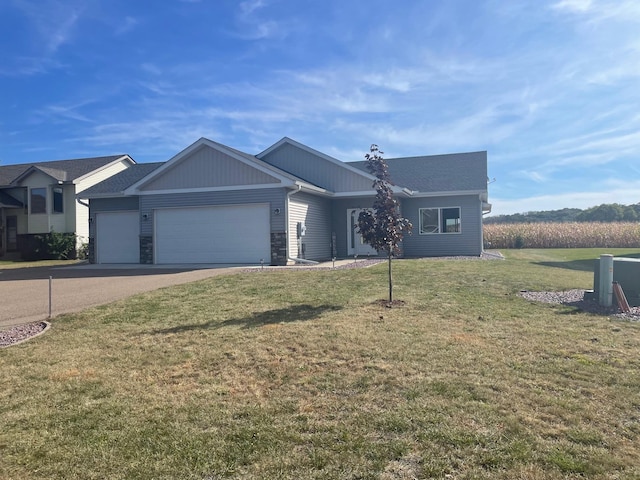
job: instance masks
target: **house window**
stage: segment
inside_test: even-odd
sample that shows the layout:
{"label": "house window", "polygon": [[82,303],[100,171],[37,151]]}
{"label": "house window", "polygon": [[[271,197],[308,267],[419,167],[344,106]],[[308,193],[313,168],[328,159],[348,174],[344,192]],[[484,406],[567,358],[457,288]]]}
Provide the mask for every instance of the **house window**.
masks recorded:
{"label": "house window", "polygon": [[31,214],[42,214],[46,213],[46,188],[32,188],[30,192],[30,198]]}
{"label": "house window", "polygon": [[63,189],[60,187],[55,187],[51,190],[53,190],[53,213],[64,213],[63,206]]}
{"label": "house window", "polygon": [[461,233],[461,214],[459,206],[450,208],[423,208],[419,210],[420,234],[436,234]]}

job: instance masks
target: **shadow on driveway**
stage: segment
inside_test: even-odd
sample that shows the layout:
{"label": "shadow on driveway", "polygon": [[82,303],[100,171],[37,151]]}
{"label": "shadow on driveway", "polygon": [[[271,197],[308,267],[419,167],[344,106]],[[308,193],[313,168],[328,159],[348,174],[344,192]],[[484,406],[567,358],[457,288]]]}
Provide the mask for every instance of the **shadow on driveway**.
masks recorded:
{"label": "shadow on driveway", "polygon": [[64,279],[102,277],[118,277],[145,276],[174,274],[201,270],[246,267],[252,267],[251,265],[223,264],[204,264],[182,265],[130,265],[126,264],[118,265],[105,265],[82,264],[70,266],[55,266],[0,269],[0,282],[9,281],[48,279],[51,275],[55,279]]}

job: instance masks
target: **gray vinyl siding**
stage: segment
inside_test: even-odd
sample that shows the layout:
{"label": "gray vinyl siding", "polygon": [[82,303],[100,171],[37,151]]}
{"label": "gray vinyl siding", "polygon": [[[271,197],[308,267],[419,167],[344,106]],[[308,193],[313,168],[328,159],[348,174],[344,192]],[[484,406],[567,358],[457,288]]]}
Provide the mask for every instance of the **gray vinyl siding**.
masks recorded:
{"label": "gray vinyl siding", "polygon": [[[401,214],[410,220],[413,225],[413,233],[405,236],[402,244],[404,256],[411,257],[450,256],[454,255],[479,256],[482,251],[482,224],[481,203],[478,195],[417,198],[400,200]],[[449,207],[461,207],[461,234],[443,234],[419,235],[419,208],[446,208]],[[374,198],[368,197],[335,200],[332,204],[332,217],[331,230],[335,233],[338,258],[347,258],[347,222],[346,213],[349,208],[371,208]]]}
{"label": "gray vinyl siding", "polygon": [[[331,211],[329,199],[302,193],[297,193],[291,197],[289,207],[289,218],[288,245],[289,257],[301,257],[312,260],[327,260],[331,258]],[[306,235],[299,239],[297,237],[297,222],[303,222],[306,226]],[[302,245],[304,245],[304,255],[301,254]]]}
{"label": "gray vinyl siding", "polygon": [[[148,195],[140,196],[140,212],[143,218],[147,214],[147,220],[141,221],[141,235],[148,236],[153,236],[153,210],[162,208],[210,206],[223,205],[235,205],[261,203],[269,203],[271,215],[271,232],[286,232],[285,208],[286,194],[285,189],[273,188],[271,189],[243,190],[218,192],[206,192]],[[279,208],[279,214],[274,213]]]}
{"label": "gray vinyl siding", "polygon": [[372,180],[339,165],[292,145],[286,144],[260,159],[312,184],[334,192],[356,192],[372,190]]}
{"label": "gray vinyl siding", "polygon": [[280,183],[278,179],[268,174],[250,166],[243,162],[208,146],[202,146],[188,156],[175,163],[172,167],[158,174],[157,178],[142,186],[142,191],[216,187],[246,185],[260,185]]}
{"label": "gray vinyl siding", "polygon": [[[453,256],[451,255],[478,256],[482,253],[482,226],[481,203],[478,195],[468,195],[466,196],[454,196],[427,198],[403,199],[401,205],[403,216],[409,219],[413,225],[413,233],[404,237],[403,246],[405,257]],[[448,208],[450,207],[460,207],[461,223],[461,233],[441,234],[431,234],[421,235],[419,227],[419,208]]]}
{"label": "gray vinyl siding", "polygon": [[[106,198],[91,199],[89,202],[90,207],[89,210],[89,217],[95,219],[96,213],[105,212],[128,211],[135,211],[139,209],[139,197],[135,196],[130,197]],[[95,238],[95,230],[96,222],[89,221],[89,238]]]}

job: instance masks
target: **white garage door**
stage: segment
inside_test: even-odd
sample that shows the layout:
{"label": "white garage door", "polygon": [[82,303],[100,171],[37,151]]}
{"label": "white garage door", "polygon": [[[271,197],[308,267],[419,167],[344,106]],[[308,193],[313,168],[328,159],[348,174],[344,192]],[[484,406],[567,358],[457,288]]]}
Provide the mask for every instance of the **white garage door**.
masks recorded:
{"label": "white garage door", "polygon": [[246,205],[160,209],[155,211],[155,264],[194,263],[257,264],[262,258],[268,264],[270,260],[270,213],[268,204],[250,204]]}
{"label": "white garage door", "polygon": [[128,211],[126,212],[111,212],[97,213],[96,218],[96,259],[97,263],[111,264],[116,263],[140,263],[139,246],[139,241],[140,229],[138,212],[134,211]]}

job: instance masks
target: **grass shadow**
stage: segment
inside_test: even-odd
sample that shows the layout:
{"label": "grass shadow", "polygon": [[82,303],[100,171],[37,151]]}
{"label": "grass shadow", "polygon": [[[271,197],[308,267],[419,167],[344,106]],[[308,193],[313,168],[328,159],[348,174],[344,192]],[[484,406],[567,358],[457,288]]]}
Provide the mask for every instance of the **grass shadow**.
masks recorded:
{"label": "grass shadow", "polygon": [[560,268],[569,270],[580,271],[586,271],[593,272],[595,267],[595,259],[581,259],[583,260],[561,261],[556,261],[554,262],[550,261],[532,262],[533,264],[547,267]]}
{"label": "grass shadow", "polygon": [[[590,258],[586,259],[580,259],[561,261],[544,261],[532,262],[533,264],[543,266],[578,271],[585,271],[592,272],[594,271],[597,258]],[[640,253],[626,253],[623,255],[614,255],[618,258],[640,258]]]}
{"label": "grass shadow", "polygon": [[221,322],[217,321],[188,325],[183,325],[155,331],[152,333],[159,334],[179,333],[189,331],[198,330],[215,329],[234,326],[239,326],[244,329],[260,327],[266,325],[309,321],[317,319],[324,313],[341,310],[342,306],[332,305],[323,305],[315,306],[304,304],[262,312],[257,312],[248,317],[231,319]]}

